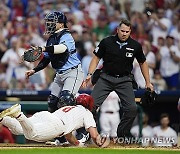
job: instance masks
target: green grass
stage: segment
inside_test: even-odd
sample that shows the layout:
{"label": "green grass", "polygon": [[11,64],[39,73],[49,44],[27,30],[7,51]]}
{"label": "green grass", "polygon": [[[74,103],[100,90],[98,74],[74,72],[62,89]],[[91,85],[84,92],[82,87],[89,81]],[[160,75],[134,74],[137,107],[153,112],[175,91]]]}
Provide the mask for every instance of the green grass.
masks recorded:
{"label": "green grass", "polygon": [[176,153],[180,153],[180,150],[164,150],[150,149],[152,150],[146,149],[107,149],[89,148],[19,148],[5,149],[1,148],[0,150],[0,154],[57,154],[55,153],[60,154],[167,154],[172,153],[170,154]]}

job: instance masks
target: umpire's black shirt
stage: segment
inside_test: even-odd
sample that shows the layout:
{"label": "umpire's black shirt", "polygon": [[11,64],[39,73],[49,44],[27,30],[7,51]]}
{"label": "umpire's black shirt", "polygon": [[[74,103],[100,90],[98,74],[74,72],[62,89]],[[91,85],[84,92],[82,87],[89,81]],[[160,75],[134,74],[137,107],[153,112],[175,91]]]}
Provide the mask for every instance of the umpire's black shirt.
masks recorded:
{"label": "umpire's black shirt", "polygon": [[114,35],[103,39],[94,51],[94,53],[97,57],[102,58],[103,58],[104,63],[103,64],[103,71],[109,74],[116,75],[126,75],[130,74],[133,68],[133,61],[135,57],[139,63],[144,63],[146,59],[144,54],[143,53],[142,47],[140,43],[130,37],[125,41],[121,41],[118,36],[117,33],[114,37]]}

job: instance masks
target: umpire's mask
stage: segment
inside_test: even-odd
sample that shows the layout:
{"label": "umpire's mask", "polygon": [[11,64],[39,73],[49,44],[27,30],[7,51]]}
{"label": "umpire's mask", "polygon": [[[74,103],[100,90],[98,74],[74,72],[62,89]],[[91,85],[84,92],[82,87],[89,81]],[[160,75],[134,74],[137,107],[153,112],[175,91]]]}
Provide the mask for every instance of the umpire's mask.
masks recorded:
{"label": "umpire's mask", "polygon": [[53,13],[49,13],[45,16],[44,21],[45,19],[45,33],[43,34],[47,35],[51,34],[50,35],[54,34],[54,33],[56,30],[56,23],[64,23],[64,27],[67,28],[66,22],[67,24],[67,19],[65,15],[61,12],[51,12]]}

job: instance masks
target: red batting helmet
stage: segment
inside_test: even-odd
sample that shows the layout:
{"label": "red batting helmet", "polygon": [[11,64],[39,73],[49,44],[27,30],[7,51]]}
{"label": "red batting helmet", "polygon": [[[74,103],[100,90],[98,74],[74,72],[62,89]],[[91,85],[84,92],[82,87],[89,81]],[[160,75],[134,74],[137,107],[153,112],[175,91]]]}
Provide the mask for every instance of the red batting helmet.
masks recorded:
{"label": "red batting helmet", "polygon": [[92,97],[93,96],[91,96],[87,94],[80,94],[76,99],[76,103],[77,105],[81,105],[88,109],[88,110],[92,111],[94,105],[94,101]]}

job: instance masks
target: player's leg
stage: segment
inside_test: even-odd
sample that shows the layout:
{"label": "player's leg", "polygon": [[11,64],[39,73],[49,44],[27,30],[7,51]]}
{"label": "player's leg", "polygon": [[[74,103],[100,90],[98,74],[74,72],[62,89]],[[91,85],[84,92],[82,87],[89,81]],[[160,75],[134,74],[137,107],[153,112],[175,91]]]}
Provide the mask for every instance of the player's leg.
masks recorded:
{"label": "player's leg", "polygon": [[2,118],[0,123],[1,123],[9,129],[13,134],[18,135],[23,135],[23,130],[20,124],[17,120],[17,119],[9,117],[10,116],[5,116],[7,117]]}
{"label": "player's leg", "polygon": [[110,137],[115,138],[117,137],[117,129],[120,122],[120,117],[119,112],[114,112],[116,113],[111,114],[109,118],[110,118],[111,129],[110,133]]}
{"label": "player's leg", "polygon": [[65,128],[61,120],[54,116],[49,112],[45,111],[41,111],[43,112],[36,113],[35,116],[30,117],[32,118],[27,118],[22,112],[21,115],[17,119],[21,125],[24,133],[24,135],[27,139],[39,142],[44,142],[52,139],[58,136],[64,135],[63,134],[63,132]]}
{"label": "player's leg", "polygon": [[[31,140],[33,140],[39,142],[44,142],[56,138],[54,137],[62,136],[64,134],[65,126],[62,121],[55,116],[49,112],[45,111],[44,111],[36,114],[32,119],[28,119],[29,120],[32,122],[33,120],[34,127],[33,125],[35,134],[33,137],[31,134]],[[26,125],[27,119],[24,119],[23,118],[24,124],[25,125]]]}
{"label": "player's leg", "polygon": [[64,83],[62,90],[63,92],[63,90],[67,90],[71,92],[72,94],[76,95],[78,92],[81,85],[83,81],[84,74],[82,70],[81,65],[79,65],[78,68],[70,70],[69,72],[69,69],[66,73],[62,74],[62,79]]}
{"label": "player's leg", "polygon": [[58,108],[57,109],[57,104],[59,100],[59,95],[62,89],[63,83],[61,80],[61,78],[59,74],[56,74],[56,75],[52,84],[51,85],[51,89],[50,87],[51,93],[51,94],[48,99],[48,111],[52,113],[53,112],[57,110]]}
{"label": "player's leg", "polygon": [[111,131],[110,118],[111,114],[107,113],[101,112],[99,120],[101,129],[101,133],[105,134],[109,134],[109,136]]}
{"label": "player's leg", "polygon": [[35,132],[33,124],[21,111],[21,106],[20,104],[16,104],[11,107],[7,109],[2,112],[1,111],[0,117],[3,118],[7,116],[9,116],[13,118],[16,118],[19,122],[22,128],[24,136],[28,139],[30,139],[32,138],[30,137],[35,135]]}
{"label": "player's leg", "polygon": [[94,106],[95,106],[94,108],[96,109],[102,105],[102,104],[109,94],[109,93],[113,91],[113,89],[114,89],[112,84],[110,80],[110,77],[108,76],[104,73],[102,73],[99,79],[98,80],[98,81],[94,87],[93,92],[92,90],[91,96],[93,97],[94,101]]}
{"label": "player's leg", "polygon": [[128,82],[128,81],[126,82],[122,82],[118,84],[117,84],[115,92],[116,92],[121,100],[121,102],[123,110],[123,115],[121,119],[121,121],[118,126],[117,133],[118,137],[127,136],[129,134],[130,130],[130,129],[135,118],[137,113],[137,107],[135,101],[135,95],[132,86],[132,82]]}
{"label": "player's leg", "polygon": [[[22,128],[24,136],[28,139],[40,142],[46,141],[53,138],[63,134],[63,132],[65,128],[62,121],[53,115],[49,112],[45,111],[39,113],[40,116],[38,116],[38,112],[34,118],[32,115],[32,118],[27,118],[21,111],[21,105],[19,104],[15,104],[17,105],[13,105],[12,107],[5,110],[0,114],[0,118],[6,118],[6,116],[9,116],[17,119]],[[43,120],[42,118],[43,116]]]}

